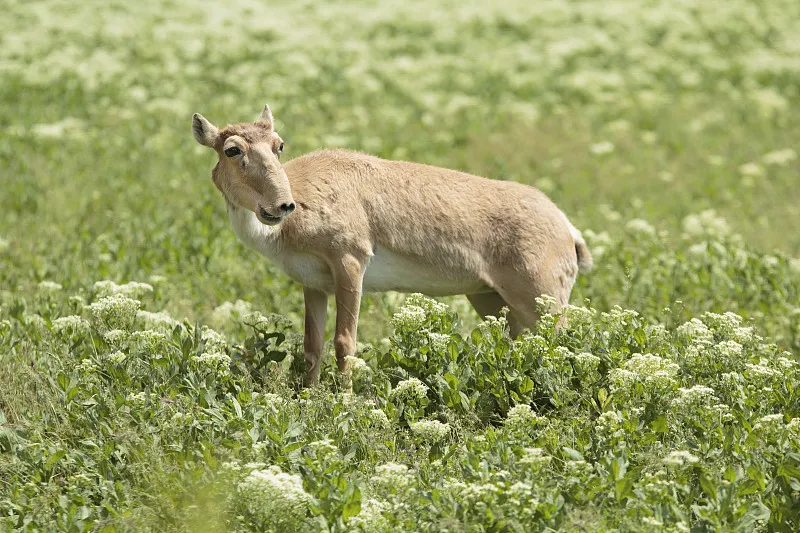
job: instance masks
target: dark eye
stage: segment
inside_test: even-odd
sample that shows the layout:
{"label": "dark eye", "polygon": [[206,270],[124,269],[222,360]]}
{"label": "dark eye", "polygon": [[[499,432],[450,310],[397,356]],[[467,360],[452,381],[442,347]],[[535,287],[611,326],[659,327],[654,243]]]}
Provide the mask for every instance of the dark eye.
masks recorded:
{"label": "dark eye", "polygon": [[237,147],[233,146],[224,150],[225,155],[229,157],[233,157],[242,153],[240,149]]}
{"label": "dark eye", "polygon": [[279,146],[278,151],[280,153],[282,153],[284,148],[284,144],[282,141]]}

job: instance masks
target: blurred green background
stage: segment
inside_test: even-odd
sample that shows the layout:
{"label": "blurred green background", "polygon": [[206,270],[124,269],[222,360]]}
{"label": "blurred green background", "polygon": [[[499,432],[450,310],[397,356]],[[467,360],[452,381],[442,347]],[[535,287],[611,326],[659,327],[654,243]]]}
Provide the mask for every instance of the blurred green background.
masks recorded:
{"label": "blurred green background", "polygon": [[[210,4],[184,1],[2,2],[0,60],[0,213],[0,285],[5,303],[31,296],[38,281],[51,279],[75,293],[101,279],[153,282],[162,306],[176,316],[207,321],[216,307],[242,298],[260,311],[280,311],[297,322],[302,314],[302,291],[263,259],[238,243],[228,224],[222,199],[209,179],[215,156],[195,143],[190,132],[191,114],[199,111],[216,124],[253,120],[266,102],[273,108],[289,159],[321,147],[345,147],[537,185],[552,197],[579,228],[621,239],[626,222],[637,217],[668,233],[665,246],[677,246],[686,216],[713,208],[750,247],[796,256],[800,252],[797,141],[800,136],[800,3],[793,0],[705,2],[618,0],[611,3],[574,1],[438,2],[381,1],[268,3],[246,0]],[[400,299],[390,295],[369,297],[363,305],[362,338],[386,336],[389,315]],[[596,275],[576,290],[575,298],[640,306]]]}

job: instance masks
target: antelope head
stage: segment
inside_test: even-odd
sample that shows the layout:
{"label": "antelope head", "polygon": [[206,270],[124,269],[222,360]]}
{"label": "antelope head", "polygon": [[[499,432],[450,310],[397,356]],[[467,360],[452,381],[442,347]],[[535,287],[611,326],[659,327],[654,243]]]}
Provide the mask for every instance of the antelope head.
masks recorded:
{"label": "antelope head", "polygon": [[217,151],[218,161],[212,172],[213,182],[231,204],[252,211],[263,224],[272,226],[278,224],[295,209],[288,178],[279,161],[283,148],[283,141],[274,129],[274,120],[268,105],[254,123],[233,124],[219,130],[200,114],[193,114],[192,127],[194,136],[198,143]]}

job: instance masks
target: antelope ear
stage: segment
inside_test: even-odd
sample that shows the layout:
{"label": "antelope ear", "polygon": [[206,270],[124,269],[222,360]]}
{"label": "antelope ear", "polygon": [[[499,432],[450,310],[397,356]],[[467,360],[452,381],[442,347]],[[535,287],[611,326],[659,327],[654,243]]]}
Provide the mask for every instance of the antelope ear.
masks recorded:
{"label": "antelope ear", "polygon": [[267,127],[270,131],[274,131],[274,121],[272,113],[268,105],[265,105],[263,110],[255,122],[257,124]]}
{"label": "antelope ear", "polygon": [[195,138],[198,143],[213,148],[219,133],[218,129],[206,119],[198,113],[195,113],[192,118],[192,130]]}

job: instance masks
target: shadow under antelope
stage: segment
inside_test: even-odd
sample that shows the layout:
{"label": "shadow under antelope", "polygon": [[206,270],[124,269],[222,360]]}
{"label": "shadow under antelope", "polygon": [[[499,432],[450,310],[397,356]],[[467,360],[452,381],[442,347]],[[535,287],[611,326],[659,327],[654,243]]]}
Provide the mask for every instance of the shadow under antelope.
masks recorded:
{"label": "shadow under antelope", "polygon": [[196,141],[215,150],[219,159],[212,172],[213,182],[224,196],[234,232],[244,244],[275,262],[289,277],[303,286],[305,307],[305,337],[306,384],[318,383],[323,347],[328,295],[334,294],[336,305],[335,351],[339,370],[346,371],[346,356],[354,354],[361,292],[402,291],[438,296],[465,294],[480,316],[497,315],[504,305],[510,309],[508,316],[512,337],[538,320],[535,298],[545,294],[555,297],[558,309],[566,305],[579,270],[589,270],[593,260],[580,233],[546,195],[533,187],[514,182],[492,180],[449,169],[410,162],[386,160],[362,153],[344,150],[320,150],[280,164],[283,142],[275,130],[271,111],[267,105],[255,123],[237,123],[218,129],[200,114],[193,115],[192,128]]}

